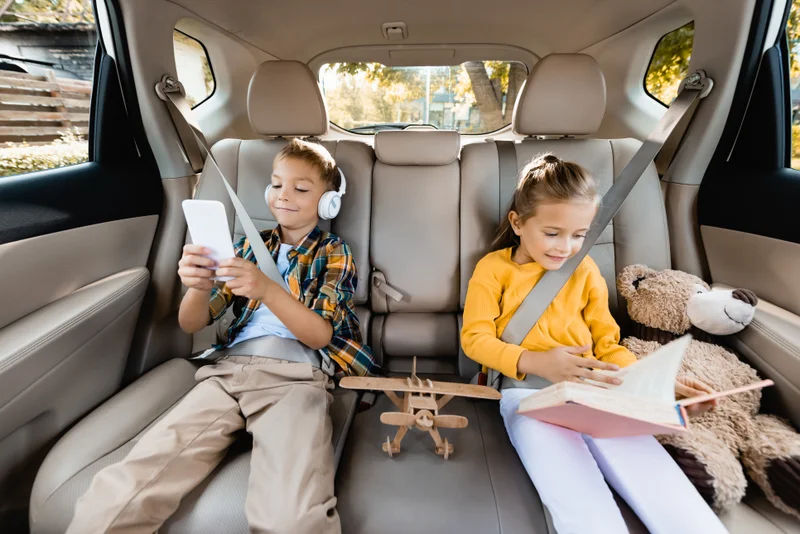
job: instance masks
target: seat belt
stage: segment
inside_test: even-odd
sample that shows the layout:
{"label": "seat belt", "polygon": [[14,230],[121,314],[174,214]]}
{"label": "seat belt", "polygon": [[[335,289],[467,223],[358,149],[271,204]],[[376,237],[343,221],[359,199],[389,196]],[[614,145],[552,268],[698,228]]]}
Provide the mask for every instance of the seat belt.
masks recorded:
{"label": "seat belt", "polygon": [[[502,222],[501,220],[505,215],[505,204],[510,203],[516,188],[518,180],[518,167],[516,151],[516,144],[512,141],[495,141],[495,145],[498,153],[499,177],[499,206],[498,223]],[[504,202],[504,198],[509,200]]]}
{"label": "seat belt", "polygon": [[228,181],[210,149],[202,132],[195,121],[189,105],[185,98],[185,92],[182,84],[170,75],[165,74],[155,88],[157,94],[166,104],[173,122],[179,135],[184,152],[194,171],[199,173],[204,167],[203,151],[206,155],[205,161],[210,160],[219,173],[255,256],[260,270],[272,280],[280,285],[284,290],[289,291],[288,285],[281,275],[258,230],[238,197]]}
{"label": "seat belt", "polygon": [[[622,171],[604,197],[579,252],[565,263],[560,269],[546,272],[538,283],[533,287],[509,321],[500,339],[507,343],[520,345],[545,311],[550,305],[619,210],[633,188],[662,148],[666,145],[673,153],[667,155],[670,161],[680,140],[673,137],[683,135],[701,99],[709,94],[714,82],[700,69],[683,80],[677,96],[662,118],[640,148]],[[502,387],[527,387],[540,388],[550,384],[546,379],[530,374],[525,380],[520,381],[505,377],[502,381]],[[488,384],[499,388],[501,374],[495,370],[489,369]],[[680,122],[683,128],[675,128]]]}

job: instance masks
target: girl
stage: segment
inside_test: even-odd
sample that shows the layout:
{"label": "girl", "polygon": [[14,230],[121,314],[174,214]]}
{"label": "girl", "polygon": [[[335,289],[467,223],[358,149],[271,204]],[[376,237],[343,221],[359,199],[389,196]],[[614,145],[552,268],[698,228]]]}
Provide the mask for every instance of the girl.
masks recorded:
{"label": "girl", "polygon": [[[469,284],[465,306],[462,343],[466,355],[486,367],[498,370],[504,375],[500,408],[509,437],[553,519],[557,534],[627,533],[626,526],[606,481],[625,499],[652,533],[726,533],[722,524],[668,454],[652,436],[609,439],[598,439],[516,414],[520,400],[547,382],[578,381],[587,378],[614,384],[620,381],[594,370],[615,370],[637,361],[635,356],[619,344],[620,330],[609,312],[607,285],[594,261],[587,256],[520,346],[508,344],[499,339],[506,325],[529,291],[547,270],[557,270],[579,250],[598,207],[599,197],[594,180],[579,166],[547,153],[531,162],[521,173],[506,219],[501,223],[490,251],[477,265]],[[676,384],[676,392],[685,397],[711,391],[706,385],[695,381]],[[713,404],[697,405],[696,411],[708,410]]]}

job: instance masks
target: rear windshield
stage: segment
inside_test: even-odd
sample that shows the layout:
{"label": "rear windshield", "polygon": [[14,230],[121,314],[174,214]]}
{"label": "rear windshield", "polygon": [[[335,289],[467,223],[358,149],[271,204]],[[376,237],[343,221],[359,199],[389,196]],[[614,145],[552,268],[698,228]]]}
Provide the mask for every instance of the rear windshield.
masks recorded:
{"label": "rear windshield", "polygon": [[527,76],[526,66],[520,62],[497,61],[473,61],[454,66],[429,66],[391,67],[376,63],[337,63],[324,65],[320,71],[320,81],[325,97],[331,122],[354,133],[373,134],[381,130],[400,130],[412,128],[426,128],[458,131],[464,134],[483,134],[495,131],[509,125],[516,97]]}

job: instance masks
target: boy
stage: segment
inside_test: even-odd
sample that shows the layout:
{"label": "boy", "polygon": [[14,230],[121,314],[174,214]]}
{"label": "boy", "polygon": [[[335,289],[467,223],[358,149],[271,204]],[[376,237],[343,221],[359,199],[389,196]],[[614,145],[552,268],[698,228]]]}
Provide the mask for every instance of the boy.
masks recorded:
{"label": "boy", "polygon": [[[237,317],[228,331],[228,345],[215,353],[216,363],[200,368],[195,376],[199,384],[170,412],[140,439],[125,459],[98,472],[86,494],[79,499],[68,534],[111,532],[155,532],[178,507],[181,500],[215,468],[235,439],[235,433],[244,428],[254,436],[246,509],[251,532],[304,534],[339,533],[341,529],[335,505],[332,425],[328,412],[333,362],[348,374],[367,375],[377,369],[368,348],[363,345],[352,298],[357,283],[356,269],[349,247],[338,236],[319,230],[318,202],[325,191],[338,190],[340,178],[332,157],[321,145],[293,139],[275,158],[267,201],[279,227],[262,235],[292,293],[288,293],[259,270],[248,242],[243,238],[235,247],[237,257],[215,266],[202,247],[187,244],[177,272],[188,289],[179,308],[179,324],[188,333],[196,332],[221,317],[232,304]],[[210,279],[214,275],[233,278],[221,286]]]}

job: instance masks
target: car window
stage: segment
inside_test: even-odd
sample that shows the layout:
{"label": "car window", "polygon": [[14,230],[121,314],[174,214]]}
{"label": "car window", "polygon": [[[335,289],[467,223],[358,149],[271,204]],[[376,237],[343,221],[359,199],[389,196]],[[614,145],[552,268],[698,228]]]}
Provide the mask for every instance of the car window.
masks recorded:
{"label": "car window", "polygon": [[67,166],[87,161],[89,157],[88,139],[93,71],[97,37],[91,0],[49,0],[0,2],[0,177]]}
{"label": "car window", "polygon": [[331,122],[354,133],[373,134],[380,130],[399,130],[415,127],[456,130],[464,134],[483,134],[498,130],[510,124],[515,100],[527,75],[527,68],[523,63],[504,61],[471,61],[454,66],[420,66],[404,67],[386,66],[379,63],[338,63],[322,65],[319,75]]}
{"label": "car window", "polygon": [[789,53],[789,77],[791,101],[791,168],[800,169],[800,0],[793,0],[790,9],[786,30],[787,42]]}
{"label": "car window", "polygon": [[207,51],[200,41],[176,29],[173,33],[173,43],[178,80],[182,83],[186,92],[186,101],[194,108],[210,98],[215,89],[215,81]]}
{"label": "car window", "polygon": [[665,105],[669,105],[677,95],[680,83],[688,74],[688,69],[693,47],[694,29],[694,21],[666,34],[658,41],[644,78],[644,86],[648,95]]}

